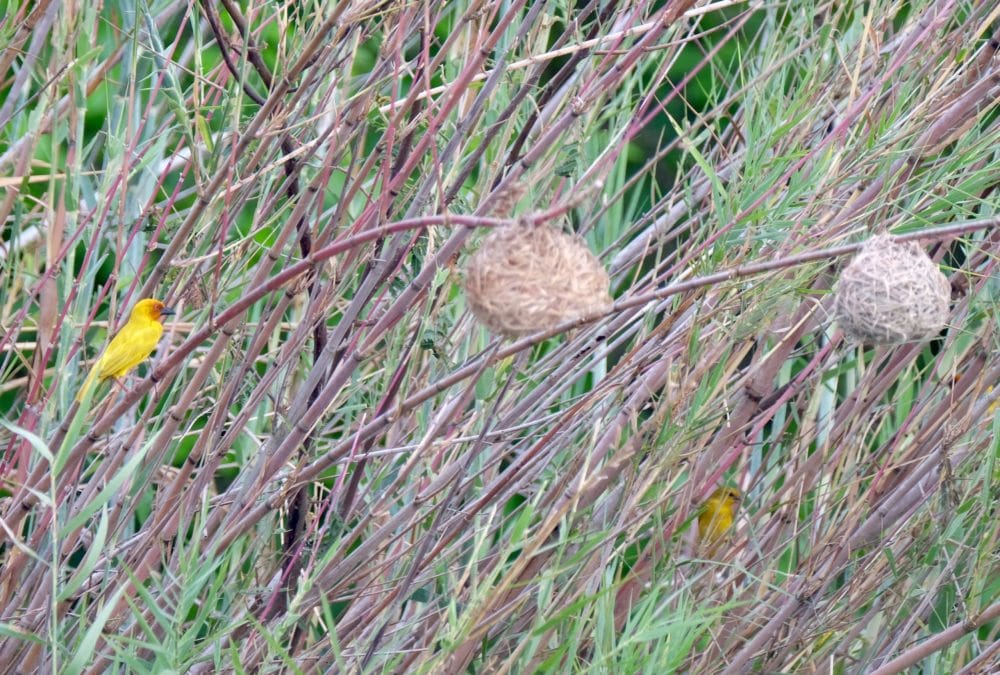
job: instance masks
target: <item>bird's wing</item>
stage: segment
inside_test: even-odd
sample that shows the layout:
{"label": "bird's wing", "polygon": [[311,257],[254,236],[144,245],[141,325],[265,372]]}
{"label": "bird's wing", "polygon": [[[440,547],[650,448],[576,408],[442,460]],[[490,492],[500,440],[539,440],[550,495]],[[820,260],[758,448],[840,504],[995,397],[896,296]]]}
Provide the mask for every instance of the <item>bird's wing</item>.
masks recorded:
{"label": "bird's wing", "polygon": [[148,324],[142,325],[126,324],[118,334],[113,338],[101,360],[100,367],[100,376],[102,380],[111,377],[122,377],[131,369],[147,358],[156,346],[163,331],[162,325],[155,321]]}

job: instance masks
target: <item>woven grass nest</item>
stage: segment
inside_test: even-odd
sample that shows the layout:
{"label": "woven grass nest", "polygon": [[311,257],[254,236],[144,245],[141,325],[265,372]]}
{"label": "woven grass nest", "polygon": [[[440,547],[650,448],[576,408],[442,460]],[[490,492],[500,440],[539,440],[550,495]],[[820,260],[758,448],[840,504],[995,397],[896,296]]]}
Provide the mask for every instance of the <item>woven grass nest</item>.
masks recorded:
{"label": "woven grass nest", "polygon": [[869,240],[842,272],[836,286],[834,308],[837,319],[849,339],[862,344],[887,345],[927,339],[938,333],[945,325],[949,315],[950,283],[922,248],[915,243],[897,243],[887,234],[880,234]]}
{"label": "woven grass nest", "polygon": [[465,271],[465,288],[470,308],[477,319],[494,332],[509,337],[517,337],[547,329],[565,321],[607,311],[611,306],[608,275],[603,266],[580,239],[549,226],[518,223],[496,229],[488,235],[479,249],[468,260]]}

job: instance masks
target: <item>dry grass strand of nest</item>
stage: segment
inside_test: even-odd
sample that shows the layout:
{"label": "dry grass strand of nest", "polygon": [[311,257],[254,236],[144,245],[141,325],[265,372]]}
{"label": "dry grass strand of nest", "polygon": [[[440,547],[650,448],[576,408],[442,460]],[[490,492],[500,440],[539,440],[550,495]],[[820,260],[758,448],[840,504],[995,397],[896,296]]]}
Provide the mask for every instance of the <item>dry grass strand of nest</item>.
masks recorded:
{"label": "dry grass strand of nest", "polygon": [[869,240],[842,271],[835,290],[834,311],[838,321],[849,339],[862,344],[888,345],[931,338],[945,326],[949,314],[950,284],[945,276],[919,245],[913,242],[896,243],[889,234],[879,234]]}
{"label": "dry grass strand of nest", "polygon": [[469,258],[465,271],[465,288],[470,308],[476,318],[493,331],[508,337],[518,337],[550,328],[564,321],[609,311],[611,304],[608,273],[582,240],[549,226],[518,223],[498,228],[489,234],[477,252]]}

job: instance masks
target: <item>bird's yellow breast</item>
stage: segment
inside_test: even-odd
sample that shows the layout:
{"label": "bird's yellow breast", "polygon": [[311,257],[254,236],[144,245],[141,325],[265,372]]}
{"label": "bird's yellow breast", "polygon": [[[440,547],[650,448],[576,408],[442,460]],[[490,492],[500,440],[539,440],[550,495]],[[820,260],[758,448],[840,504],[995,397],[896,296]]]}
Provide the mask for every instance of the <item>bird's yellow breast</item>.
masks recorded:
{"label": "bird's yellow breast", "polygon": [[708,546],[714,546],[722,540],[733,526],[739,501],[739,492],[731,488],[720,488],[713,493],[706,502],[698,518],[699,537],[701,542]]}
{"label": "bird's yellow breast", "polygon": [[123,377],[152,353],[163,333],[163,325],[157,320],[134,315],[112,340],[107,349],[100,359],[98,365],[98,377],[102,379]]}

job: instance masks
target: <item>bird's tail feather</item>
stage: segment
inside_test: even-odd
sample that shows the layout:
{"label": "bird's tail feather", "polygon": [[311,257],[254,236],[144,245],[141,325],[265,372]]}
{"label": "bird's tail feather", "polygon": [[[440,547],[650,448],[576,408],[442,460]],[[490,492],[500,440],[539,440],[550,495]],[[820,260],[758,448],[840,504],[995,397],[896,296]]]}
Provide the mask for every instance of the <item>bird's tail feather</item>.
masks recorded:
{"label": "bird's tail feather", "polygon": [[82,402],[87,393],[92,386],[98,371],[98,364],[96,363],[92,366],[88,375],[80,389],[76,397],[76,401]]}

